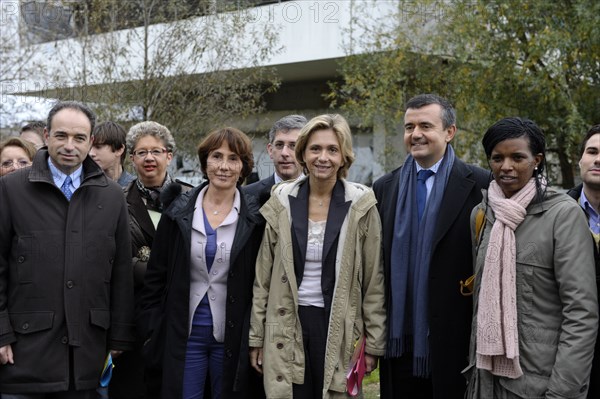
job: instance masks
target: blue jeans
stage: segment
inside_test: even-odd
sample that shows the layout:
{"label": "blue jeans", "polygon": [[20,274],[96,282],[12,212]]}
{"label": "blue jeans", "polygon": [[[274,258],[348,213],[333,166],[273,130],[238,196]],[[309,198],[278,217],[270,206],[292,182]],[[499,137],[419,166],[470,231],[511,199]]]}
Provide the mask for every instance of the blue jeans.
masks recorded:
{"label": "blue jeans", "polygon": [[202,399],[204,396],[204,391],[207,375],[207,373],[210,377],[212,399],[220,399],[221,395],[222,370],[223,366],[224,347],[223,343],[219,343],[214,339],[212,326],[193,326],[190,336],[188,339],[183,379],[183,399]]}

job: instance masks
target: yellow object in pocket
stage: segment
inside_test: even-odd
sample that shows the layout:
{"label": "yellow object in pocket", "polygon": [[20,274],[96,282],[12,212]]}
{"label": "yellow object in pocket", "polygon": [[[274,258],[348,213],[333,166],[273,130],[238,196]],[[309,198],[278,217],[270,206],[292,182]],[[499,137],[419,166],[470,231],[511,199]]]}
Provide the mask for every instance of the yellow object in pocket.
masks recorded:
{"label": "yellow object in pocket", "polygon": [[474,289],[474,287],[475,275],[471,275],[467,280],[463,282],[463,280],[460,281],[460,291],[463,296],[469,296],[473,295]]}

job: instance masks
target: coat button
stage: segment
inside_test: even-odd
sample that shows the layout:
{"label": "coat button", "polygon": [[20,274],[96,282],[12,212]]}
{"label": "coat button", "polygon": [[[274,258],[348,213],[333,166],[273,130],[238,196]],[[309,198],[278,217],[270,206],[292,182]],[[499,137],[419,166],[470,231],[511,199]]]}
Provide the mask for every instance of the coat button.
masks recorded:
{"label": "coat button", "polygon": [[283,381],[283,377],[280,375],[279,374],[276,378],[277,381],[279,382]]}
{"label": "coat button", "polygon": [[281,278],[281,282],[284,283],[284,284],[288,282],[288,279],[286,275],[283,275]]}
{"label": "coat button", "polygon": [[284,346],[283,343],[277,343],[276,347],[278,348],[276,349],[283,349]]}
{"label": "coat button", "polygon": [[286,313],[285,309],[284,308],[280,308],[279,311],[278,310],[280,316],[284,316]]}
{"label": "coat button", "polygon": [[68,338],[67,336],[63,336],[61,339],[61,343],[63,344],[67,344],[68,342]]}
{"label": "coat button", "polygon": [[214,301],[216,298],[216,297],[217,296],[213,295],[209,298]]}
{"label": "coat button", "polygon": [[234,303],[235,301],[235,297],[232,295],[229,296],[229,301],[230,303]]}
{"label": "coat button", "polygon": [[26,321],[24,324],[23,322],[22,328],[23,330],[27,330],[29,327],[29,325]]}
{"label": "coat button", "polygon": [[228,327],[232,328],[236,325],[235,324],[232,320],[229,320],[227,324],[228,324]]}
{"label": "coat button", "polygon": [[66,287],[70,289],[74,287],[74,285],[73,281],[70,280],[66,282]]}
{"label": "coat button", "polygon": [[225,354],[225,355],[227,358],[231,358],[232,356],[232,351],[230,349],[226,349]]}
{"label": "coat button", "polygon": [[110,258],[109,263],[112,264],[114,263],[114,258]]}
{"label": "coat button", "polygon": [[17,260],[19,264],[20,263],[23,263],[25,261],[25,257],[23,256],[19,256]]}
{"label": "coat button", "polygon": [[222,258],[218,258],[217,261],[218,263],[222,263],[223,259],[222,261]]}
{"label": "coat button", "polygon": [[229,277],[234,277],[234,272],[232,271],[229,272]]}

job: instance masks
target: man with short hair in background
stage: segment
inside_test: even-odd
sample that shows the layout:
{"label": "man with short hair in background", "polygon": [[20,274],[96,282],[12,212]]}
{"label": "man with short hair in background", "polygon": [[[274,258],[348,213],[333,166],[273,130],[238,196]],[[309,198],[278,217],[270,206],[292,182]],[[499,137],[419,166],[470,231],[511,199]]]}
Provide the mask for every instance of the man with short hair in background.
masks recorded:
{"label": "man with short hair in background", "polygon": [[295,156],[295,144],[301,129],[306,125],[307,120],[304,116],[298,115],[289,115],[275,122],[269,133],[269,141],[267,145],[267,150],[273,162],[275,170],[274,174],[264,179],[244,187],[246,193],[257,198],[261,206],[269,199],[272,186],[282,181],[293,180],[299,177],[302,172]]}
{"label": "man with short hair in background", "polygon": [[[600,181],[600,123],[589,129],[582,142],[580,148],[580,159],[579,164],[582,183],[576,187],[568,191],[568,195],[577,200],[584,211],[588,219],[590,231],[595,243],[594,249],[596,273],[596,281],[600,293]],[[595,352],[593,360],[587,399],[596,399],[600,397],[600,336],[596,342]]]}
{"label": "man with short hair in background", "polygon": [[38,150],[45,145],[44,135],[45,123],[41,121],[33,121],[23,126],[20,131],[20,137],[34,145],[35,149]]}
{"label": "man with short hair in background", "polygon": [[133,347],[135,333],[130,244],[127,208],[121,188],[105,176],[102,170],[88,155],[93,140],[94,114],[86,105],[76,102],[59,102],[49,112],[45,133],[47,148],[38,150],[31,167],[18,170],[0,179],[0,314],[0,389],[2,399],[94,399],[108,352],[115,356]]}

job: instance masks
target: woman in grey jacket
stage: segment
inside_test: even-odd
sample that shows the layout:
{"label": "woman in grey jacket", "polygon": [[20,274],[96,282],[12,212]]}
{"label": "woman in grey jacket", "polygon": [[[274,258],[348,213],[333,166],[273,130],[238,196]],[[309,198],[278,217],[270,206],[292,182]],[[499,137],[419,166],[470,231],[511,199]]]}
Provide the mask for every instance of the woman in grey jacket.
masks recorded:
{"label": "woman in grey jacket", "polygon": [[506,118],[490,127],[483,138],[483,144],[494,178],[484,199],[472,213],[472,227],[476,242],[474,314],[471,339],[470,366],[466,373],[469,381],[467,398],[586,398],[598,322],[597,295],[592,244],[586,220],[577,203],[567,196],[547,188],[543,175],[545,151],[545,140],[541,129],[530,120],[517,118]]}

